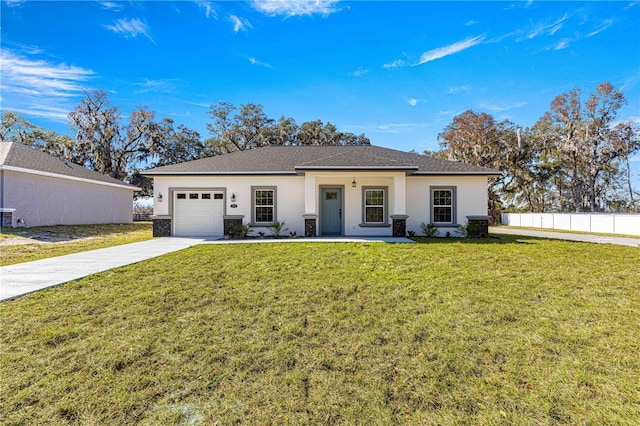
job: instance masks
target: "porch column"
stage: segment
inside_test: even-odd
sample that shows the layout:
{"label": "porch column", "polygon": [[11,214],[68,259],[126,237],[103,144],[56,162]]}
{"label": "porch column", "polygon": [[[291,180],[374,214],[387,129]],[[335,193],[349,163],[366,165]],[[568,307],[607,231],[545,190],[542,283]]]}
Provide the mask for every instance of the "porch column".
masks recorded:
{"label": "porch column", "polygon": [[392,215],[406,215],[406,175],[404,174],[393,176],[393,189],[394,199]]}
{"label": "porch column", "polygon": [[305,223],[305,237],[315,237],[317,234],[317,226],[318,214],[316,211],[316,204],[317,196],[315,175],[309,173],[305,173],[305,214],[303,215]]}

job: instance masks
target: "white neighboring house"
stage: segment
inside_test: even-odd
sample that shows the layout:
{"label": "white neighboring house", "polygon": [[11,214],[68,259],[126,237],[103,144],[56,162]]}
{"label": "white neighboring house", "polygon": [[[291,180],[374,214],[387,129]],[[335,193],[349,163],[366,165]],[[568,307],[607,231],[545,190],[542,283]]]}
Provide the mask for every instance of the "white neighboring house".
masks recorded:
{"label": "white neighboring house", "polygon": [[2,217],[2,226],[34,226],[121,223],[131,223],[133,216],[133,192],[141,189],[115,179],[15,142],[0,142],[0,213]]}
{"label": "white neighboring house", "polygon": [[269,227],[274,221],[285,222],[289,232],[302,236],[340,235],[349,236],[405,236],[408,231],[415,231],[419,236],[421,223],[435,223],[442,234],[449,232],[455,236],[457,226],[476,221],[485,228],[488,224],[487,207],[487,177],[500,174],[495,170],[374,146],[269,146],[147,170],[141,174],[153,177],[155,195],[153,223],[154,236],[223,236],[231,233],[235,226],[242,223],[252,225],[254,234],[261,231],[270,236]]}

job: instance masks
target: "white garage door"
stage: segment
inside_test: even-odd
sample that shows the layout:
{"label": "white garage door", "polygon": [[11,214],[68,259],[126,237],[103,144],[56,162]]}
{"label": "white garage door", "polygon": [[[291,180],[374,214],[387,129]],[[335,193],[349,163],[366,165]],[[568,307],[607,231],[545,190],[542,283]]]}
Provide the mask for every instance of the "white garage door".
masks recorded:
{"label": "white garage door", "polygon": [[222,236],[224,232],[223,225],[224,199],[223,192],[209,191],[174,191],[173,209],[174,211],[174,236]]}

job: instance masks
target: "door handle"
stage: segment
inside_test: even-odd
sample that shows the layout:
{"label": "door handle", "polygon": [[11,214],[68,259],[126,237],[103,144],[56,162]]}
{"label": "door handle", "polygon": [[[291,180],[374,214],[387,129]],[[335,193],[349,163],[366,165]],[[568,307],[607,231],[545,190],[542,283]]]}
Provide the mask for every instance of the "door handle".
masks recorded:
{"label": "door handle", "polygon": [[339,218],[341,218],[342,214],[342,210],[340,207],[339,212]]}

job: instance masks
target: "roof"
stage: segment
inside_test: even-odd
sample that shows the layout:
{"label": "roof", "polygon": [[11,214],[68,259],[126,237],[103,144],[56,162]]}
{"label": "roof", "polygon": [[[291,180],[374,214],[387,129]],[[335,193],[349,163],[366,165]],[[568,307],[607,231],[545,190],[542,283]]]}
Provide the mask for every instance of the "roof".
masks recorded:
{"label": "roof", "polygon": [[333,171],[386,170],[403,171],[412,175],[497,175],[501,173],[495,170],[453,161],[449,161],[418,154],[369,145],[359,145],[357,146],[270,146],[222,155],[147,170],[141,173],[148,176],[171,175],[247,175],[302,174],[306,171]]}
{"label": "roof", "polygon": [[36,172],[36,174],[55,175],[59,177],[85,181],[93,181],[96,183],[108,185],[116,185],[122,187],[127,187],[132,190],[139,190],[140,188],[130,185],[111,177],[94,171],[77,164],[62,159],[32,148],[17,142],[0,142],[0,169],[28,172]]}

